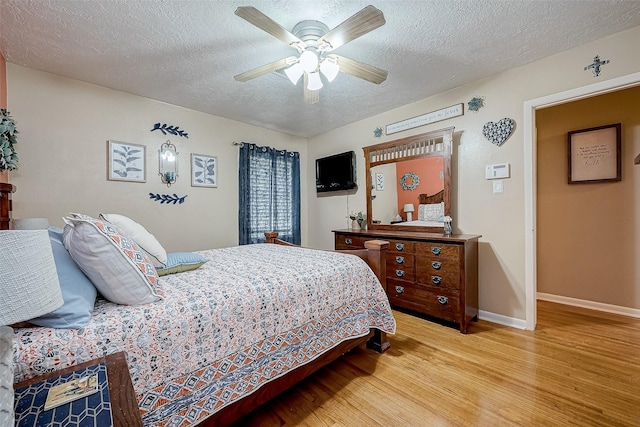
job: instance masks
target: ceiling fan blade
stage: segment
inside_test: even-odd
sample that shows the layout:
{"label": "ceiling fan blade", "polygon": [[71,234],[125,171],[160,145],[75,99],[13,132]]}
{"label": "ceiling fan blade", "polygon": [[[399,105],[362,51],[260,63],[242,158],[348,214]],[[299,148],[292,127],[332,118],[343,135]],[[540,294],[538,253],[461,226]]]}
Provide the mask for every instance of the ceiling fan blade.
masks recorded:
{"label": "ceiling fan blade", "polygon": [[305,49],[306,45],[303,41],[254,7],[248,6],[241,6],[236,9],[235,14],[240,17],[278,39],[288,44],[301,49]]}
{"label": "ceiling fan blade", "polygon": [[313,104],[318,102],[319,100],[319,90],[310,90],[307,88],[308,84],[308,77],[306,72],[304,75],[304,102],[307,104]]}
{"label": "ceiling fan blade", "polygon": [[383,69],[367,64],[334,54],[335,55],[330,55],[336,58],[341,72],[363,79],[376,84],[379,84],[385,81],[388,75],[387,71]]}
{"label": "ceiling fan blade", "polygon": [[281,69],[289,66],[296,62],[298,58],[291,56],[286,58],[267,64],[234,76],[234,79],[237,81],[244,82]]}
{"label": "ceiling fan blade", "polygon": [[349,18],[327,33],[318,40],[318,45],[321,50],[329,52],[385,24],[386,22],[383,13],[378,9],[373,6],[369,5]]}

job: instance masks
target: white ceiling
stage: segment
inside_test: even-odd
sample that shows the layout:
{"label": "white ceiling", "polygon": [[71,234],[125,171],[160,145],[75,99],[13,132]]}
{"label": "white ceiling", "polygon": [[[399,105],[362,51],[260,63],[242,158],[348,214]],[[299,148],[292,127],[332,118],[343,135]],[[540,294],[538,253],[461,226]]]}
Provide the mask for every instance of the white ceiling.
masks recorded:
{"label": "white ceiling", "polygon": [[[368,1],[350,0],[199,0],[0,0],[0,49],[8,62],[61,75],[239,121],[304,137],[310,137],[464,84],[556,53],[623,30],[640,25],[640,1],[598,0],[504,0],[372,0]],[[388,70],[388,79],[379,86],[342,73],[320,91],[320,102],[310,105],[304,103],[301,83],[294,87],[283,75],[272,73],[244,83],[235,81],[234,75],[295,54],[295,50],[235,15],[237,6],[254,6],[288,30],[301,20],[317,19],[332,29],[370,3],[385,13],[385,25],[335,50],[338,54]],[[581,68],[593,61],[591,56],[575,66]],[[608,52],[592,52],[606,58]]]}

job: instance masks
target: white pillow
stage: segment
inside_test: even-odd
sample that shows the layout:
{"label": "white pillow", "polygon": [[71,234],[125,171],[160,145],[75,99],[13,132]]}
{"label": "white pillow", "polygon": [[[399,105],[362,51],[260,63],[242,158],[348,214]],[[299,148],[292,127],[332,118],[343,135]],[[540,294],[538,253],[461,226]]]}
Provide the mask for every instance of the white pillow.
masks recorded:
{"label": "white pillow", "polygon": [[418,212],[418,219],[421,221],[437,221],[440,217],[444,215],[444,202],[433,204],[420,204]]}
{"label": "white pillow", "polygon": [[116,226],[107,222],[84,215],[71,213],[71,217],[63,218],[67,224],[64,230],[63,239],[64,245],[72,257],[98,290],[103,297],[115,303],[129,305],[137,305],[155,302],[163,298],[163,292],[159,289],[157,272],[145,254],[138,246],[133,239],[127,236]]}
{"label": "white pillow", "polygon": [[117,214],[99,214],[100,218],[120,228],[123,232],[134,240],[149,257],[155,268],[165,268],[167,264],[167,253],[158,240],[141,225],[135,221],[125,216]]}

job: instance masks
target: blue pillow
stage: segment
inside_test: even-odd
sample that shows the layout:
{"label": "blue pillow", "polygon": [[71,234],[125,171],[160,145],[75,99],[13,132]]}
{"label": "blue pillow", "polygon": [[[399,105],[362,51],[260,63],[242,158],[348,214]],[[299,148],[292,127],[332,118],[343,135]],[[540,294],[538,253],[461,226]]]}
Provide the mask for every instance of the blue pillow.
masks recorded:
{"label": "blue pillow", "polygon": [[77,329],[84,327],[90,321],[97,294],[97,290],[92,283],[79,268],[62,243],[62,229],[55,227],[48,227],[49,235],[64,302],[61,307],[47,314],[28,321],[35,325],[54,328]]}
{"label": "blue pillow", "polygon": [[159,276],[182,272],[196,269],[203,265],[207,260],[207,259],[197,254],[189,252],[176,252],[167,254],[167,263],[165,268],[158,268],[157,272]]}

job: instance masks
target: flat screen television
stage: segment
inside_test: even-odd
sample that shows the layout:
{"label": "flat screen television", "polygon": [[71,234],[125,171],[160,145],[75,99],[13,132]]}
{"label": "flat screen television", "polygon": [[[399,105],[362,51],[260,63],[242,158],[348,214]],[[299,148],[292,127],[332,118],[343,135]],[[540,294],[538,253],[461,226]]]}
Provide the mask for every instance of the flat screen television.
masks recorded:
{"label": "flat screen television", "polygon": [[357,188],[356,173],[356,159],[354,150],[348,152],[342,153],[322,158],[316,160],[316,189],[318,193],[323,192],[339,191]]}

